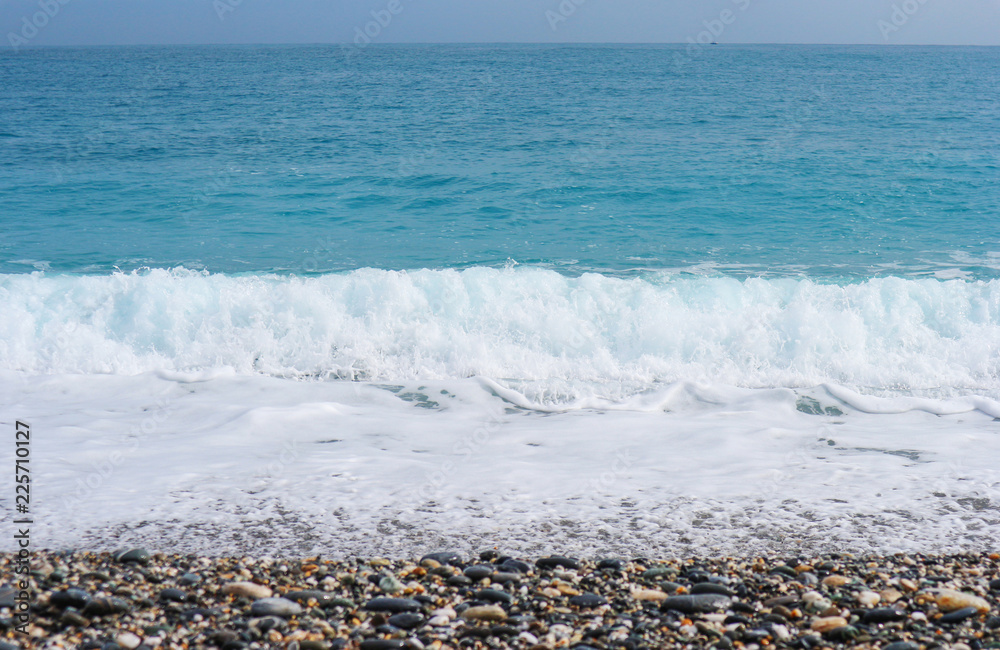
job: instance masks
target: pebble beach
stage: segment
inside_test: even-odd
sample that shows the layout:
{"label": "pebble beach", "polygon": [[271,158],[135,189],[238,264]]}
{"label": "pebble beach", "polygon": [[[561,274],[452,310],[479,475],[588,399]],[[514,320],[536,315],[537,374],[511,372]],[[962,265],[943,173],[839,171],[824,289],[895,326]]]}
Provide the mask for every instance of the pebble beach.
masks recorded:
{"label": "pebble beach", "polygon": [[0,650],[39,648],[77,648],[81,650],[145,650],[151,648],[284,648],[289,650],[471,648],[577,649],[638,648],[867,648],[893,650],[1000,648],[1000,553],[939,556],[904,554],[869,558],[836,553],[822,556],[697,559],[510,557],[493,548],[472,557],[437,551],[411,560],[302,558],[298,559],[221,558],[153,553],[138,547],[113,553],[35,552],[32,557],[26,613],[14,581],[15,555],[0,555],[4,585],[0,590]]}

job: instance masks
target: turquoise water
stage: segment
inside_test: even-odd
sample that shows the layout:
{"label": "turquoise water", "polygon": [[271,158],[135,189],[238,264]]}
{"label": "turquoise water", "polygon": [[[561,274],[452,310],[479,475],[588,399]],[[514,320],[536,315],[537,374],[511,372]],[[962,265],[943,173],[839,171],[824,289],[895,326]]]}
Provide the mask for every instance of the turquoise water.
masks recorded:
{"label": "turquoise water", "polygon": [[28,50],[0,55],[0,223],[0,272],[17,274],[36,270],[96,274],[147,267],[202,269],[215,273],[318,273],[363,268],[404,269],[531,265],[574,275],[589,271],[616,275],[667,269],[736,277],[789,276],[848,282],[883,276],[988,279],[1000,277],[1000,103],[1000,58],[995,48],[728,46],[709,47],[387,46],[353,50],[317,47],[149,47]]}

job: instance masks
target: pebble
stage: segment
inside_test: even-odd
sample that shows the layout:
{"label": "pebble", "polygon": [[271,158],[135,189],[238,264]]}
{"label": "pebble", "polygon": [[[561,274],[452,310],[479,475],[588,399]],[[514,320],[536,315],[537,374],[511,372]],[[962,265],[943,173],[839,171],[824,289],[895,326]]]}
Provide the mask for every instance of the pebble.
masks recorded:
{"label": "pebble", "polygon": [[114,597],[102,597],[100,598],[94,598],[89,601],[82,611],[82,614],[87,617],[112,615],[125,613],[131,610],[131,606],[129,602],[120,598]]}
{"label": "pebble", "polygon": [[388,618],[388,624],[402,629],[409,630],[417,627],[424,622],[423,616],[413,613],[399,613]]}
{"label": "pebble", "polygon": [[371,639],[360,642],[360,650],[398,650],[406,647],[404,640],[392,639]]}
{"label": "pebble", "polygon": [[522,561],[511,559],[507,559],[497,567],[502,571],[525,575],[532,573],[531,565]]}
{"label": "pebble", "polygon": [[840,575],[831,575],[822,579],[821,583],[825,586],[835,588],[846,585],[849,581],[847,577]]}
{"label": "pebble", "polygon": [[880,624],[907,619],[907,612],[891,608],[880,608],[866,611],[862,617],[862,621],[867,624],[871,623]]}
{"label": "pebble", "polygon": [[268,597],[254,601],[250,610],[251,615],[264,617],[267,616],[275,616],[288,618],[302,614],[303,609],[299,604],[291,600],[280,597]]}
{"label": "pebble", "polygon": [[402,592],[405,588],[403,584],[393,576],[386,576],[381,578],[378,584],[379,588],[385,592],[391,594],[396,594]]}
{"label": "pebble", "polygon": [[514,601],[514,597],[509,593],[493,589],[483,589],[475,593],[475,598],[479,600],[483,600],[494,603],[511,603]]}
{"label": "pebble", "polygon": [[464,575],[474,581],[482,580],[482,579],[490,577],[494,572],[493,566],[488,565],[476,565],[466,568],[463,572]]}
{"label": "pebble", "polygon": [[824,617],[815,619],[810,626],[810,629],[817,632],[823,633],[831,631],[837,628],[847,626],[848,622],[846,619],[840,616],[832,616],[830,617]]}
{"label": "pebble", "polygon": [[552,557],[541,558],[535,562],[537,567],[544,569],[549,569],[560,568],[577,570],[581,568],[580,562],[578,560],[561,556],[550,556]]}
{"label": "pebble", "polygon": [[733,591],[723,585],[707,582],[697,584],[693,585],[689,592],[693,595],[702,594],[719,594],[727,597],[731,597],[735,595]]}
{"label": "pebble", "polygon": [[632,596],[635,600],[660,602],[668,598],[668,595],[662,591],[647,589],[639,589],[632,592]]}
{"label": "pebble", "polygon": [[405,612],[419,611],[422,605],[416,600],[400,598],[383,598],[375,598],[367,602],[363,608],[370,611],[398,613]]}
{"label": "pebble", "polygon": [[598,607],[607,604],[607,599],[600,595],[589,593],[572,596],[569,600],[570,605],[577,607],[586,608]]}
{"label": "pebble", "polygon": [[166,602],[183,602],[187,600],[187,594],[182,590],[174,588],[168,588],[160,591],[158,595],[158,600]]}
{"label": "pebble", "polygon": [[861,604],[865,606],[871,607],[877,604],[881,601],[881,596],[877,593],[870,591],[861,591],[856,597],[857,601]]}
{"label": "pebble", "polygon": [[463,562],[462,557],[460,554],[452,552],[438,552],[425,555],[421,558],[421,563],[429,559],[442,565],[449,564],[447,565],[460,566]]}
{"label": "pebble", "polygon": [[120,563],[129,563],[148,564],[151,559],[151,554],[146,550],[142,548],[135,548],[117,553],[114,557],[115,560]]}
{"label": "pebble", "polygon": [[661,604],[661,611],[675,610],[687,614],[716,611],[726,607],[731,603],[730,599],[724,596],[713,594],[701,594],[697,595],[687,595],[667,597]]}
{"label": "pebble", "polygon": [[124,632],[115,637],[115,643],[127,650],[133,650],[141,645],[142,639],[136,635],[130,632]]}
{"label": "pebble", "polygon": [[961,609],[955,610],[941,617],[937,622],[948,624],[954,624],[962,622],[977,615],[980,611],[975,607],[966,607]]}
{"label": "pebble", "polygon": [[[425,562],[354,558],[342,560],[310,559],[203,558],[159,553],[146,564],[118,562],[112,554],[35,552],[37,566],[53,568],[32,572],[33,620],[28,637],[18,637],[19,650],[47,647],[141,650],[193,648],[320,650],[396,647],[418,650],[457,648],[548,650],[695,648],[762,650],[773,648],[843,650],[849,646],[873,650],[1000,649],[1000,617],[995,615],[1000,594],[986,587],[1000,576],[1000,555],[913,556],[855,559],[843,554],[770,560],[727,558],[655,562],[641,557],[612,564],[572,558],[578,567],[557,560],[558,554],[530,562],[491,551],[471,563],[454,565],[425,556]],[[266,599],[283,600],[297,613],[287,620],[274,609],[261,610],[260,599],[225,591],[240,581],[268,590]],[[811,569],[821,576],[834,574],[848,580],[844,585],[808,591],[803,578]],[[378,583],[388,576],[404,585],[407,597],[382,597]],[[975,604],[946,611],[957,595]],[[0,625],[10,630],[10,610],[0,612]],[[0,554],[0,570],[9,569],[12,556]],[[795,567],[797,581],[785,570],[771,571],[774,566]],[[924,590],[907,590],[905,579]]]}
{"label": "pebble", "polygon": [[982,613],[988,613],[990,610],[990,604],[984,599],[974,595],[947,589],[941,589],[936,591],[935,596],[936,603],[941,611],[948,612],[971,607]]}
{"label": "pebble", "polygon": [[466,620],[489,621],[502,621],[507,618],[507,614],[501,607],[493,605],[477,606],[471,607],[462,612],[461,617]]}
{"label": "pebble", "polygon": [[82,609],[90,602],[92,598],[90,594],[80,589],[73,588],[53,593],[50,597],[49,602],[54,605],[61,608],[72,607],[78,609]]}
{"label": "pebble", "polygon": [[223,593],[239,597],[244,597],[254,599],[259,599],[271,597],[273,592],[269,587],[255,583],[245,581],[243,582],[235,582],[224,585],[222,589]]}

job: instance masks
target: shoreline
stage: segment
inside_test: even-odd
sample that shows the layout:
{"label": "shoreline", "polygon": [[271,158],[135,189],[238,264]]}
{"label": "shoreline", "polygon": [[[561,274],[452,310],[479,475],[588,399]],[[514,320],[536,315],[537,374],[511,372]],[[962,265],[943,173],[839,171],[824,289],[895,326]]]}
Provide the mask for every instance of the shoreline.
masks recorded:
{"label": "shoreline", "polygon": [[0,554],[4,588],[0,589],[0,650],[19,648],[141,649],[154,648],[285,648],[303,650],[422,648],[654,648],[669,647],[760,648],[770,646],[796,648],[859,647],[895,650],[1000,648],[1000,553],[791,556],[734,558],[623,558],[509,557],[492,548],[473,556],[442,552],[406,560],[376,558],[330,559],[320,557],[288,559],[160,554],[134,549],[116,553],[33,551],[26,635],[14,631],[18,593],[12,586],[15,554]]}

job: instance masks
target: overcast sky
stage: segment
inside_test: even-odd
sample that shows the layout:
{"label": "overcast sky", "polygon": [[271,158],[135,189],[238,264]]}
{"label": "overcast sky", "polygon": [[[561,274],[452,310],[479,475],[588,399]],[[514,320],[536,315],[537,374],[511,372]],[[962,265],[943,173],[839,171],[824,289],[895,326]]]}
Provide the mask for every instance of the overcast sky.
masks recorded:
{"label": "overcast sky", "polygon": [[445,42],[608,42],[681,43],[711,34],[719,43],[851,43],[1000,45],[1000,0],[0,0],[0,25],[3,47],[45,45],[253,43],[335,43],[367,38],[380,43]]}

